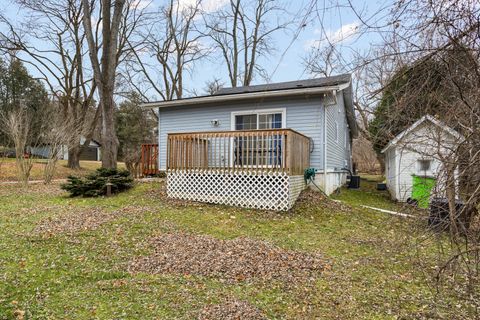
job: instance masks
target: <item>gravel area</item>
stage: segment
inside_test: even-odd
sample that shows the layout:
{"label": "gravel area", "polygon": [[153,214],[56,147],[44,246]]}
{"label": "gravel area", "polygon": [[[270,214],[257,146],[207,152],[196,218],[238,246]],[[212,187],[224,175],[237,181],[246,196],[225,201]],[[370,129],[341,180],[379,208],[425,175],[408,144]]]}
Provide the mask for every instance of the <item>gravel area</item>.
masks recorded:
{"label": "gravel area", "polygon": [[212,305],[208,305],[203,308],[200,313],[198,317],[199,320],[212,320],[216,319],[229,320],[263,320],[268,318],[259,309],[245,301],[234,299],[229,299],[224,302],[220,304]]}
{"label": "gravel area", "polygon": [[133,273],[142,272],[156,274],[168,274],[172,273],[184,275],[193,275],[213,277],[231,282],[246,281],[254,279],[268,280],[277,279],[284,281],[304,280],[320,272],[323,268],[322,258],[319,254],[307,253],[282,249],[267,242],[243,237],[232,240],[220,240],[210,236],[188,234],[184,233],[171,233],[162,235],[151,240],[154,251],[153,255],[138,258],[131,262],[128,270]]}

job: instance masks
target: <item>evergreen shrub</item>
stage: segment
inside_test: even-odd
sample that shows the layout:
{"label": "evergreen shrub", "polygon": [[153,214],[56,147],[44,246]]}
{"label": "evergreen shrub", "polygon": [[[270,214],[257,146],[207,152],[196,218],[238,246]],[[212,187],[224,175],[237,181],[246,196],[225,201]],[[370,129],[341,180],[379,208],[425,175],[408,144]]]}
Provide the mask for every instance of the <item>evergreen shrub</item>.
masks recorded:
{"label": "evergreen shrub", "polygon": [[96,197],[106,195],[107,191],[107,183],[111,183],[111,192],[114,194],[127,190],[133,187],[133,178],[127,170],[112,169],[99,168],[95,172],[84,177],[69,176],[66,183],[61,185],[61,189],[68,191],[72,197],[80,196],[87,197]]}

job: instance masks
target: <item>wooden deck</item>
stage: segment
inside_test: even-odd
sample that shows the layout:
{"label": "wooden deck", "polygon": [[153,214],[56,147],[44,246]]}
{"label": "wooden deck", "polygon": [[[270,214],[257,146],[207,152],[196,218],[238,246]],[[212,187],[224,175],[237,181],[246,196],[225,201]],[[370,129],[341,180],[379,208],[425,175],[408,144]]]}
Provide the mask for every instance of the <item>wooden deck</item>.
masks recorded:
{"label": "wooden deck", "polygon": [[310,139],[304,135],[291,129],[269,129],[265,130],[223,131],[201,132],[175,133],[168,134],[167,157],[167,170],[211,170],[230,171],[281,172],[290,175],[303,175],[303,170],[309,167],[310,159]]}

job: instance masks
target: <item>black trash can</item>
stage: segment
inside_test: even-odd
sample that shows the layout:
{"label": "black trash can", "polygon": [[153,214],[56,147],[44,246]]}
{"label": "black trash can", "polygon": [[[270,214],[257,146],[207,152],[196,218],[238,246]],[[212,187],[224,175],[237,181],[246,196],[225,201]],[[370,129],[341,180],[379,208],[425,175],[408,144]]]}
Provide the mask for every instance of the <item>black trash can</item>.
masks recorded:
{"label": "black trash can", "polygon": [[348,186],[349,189],[359,189],[360,187],[360,176],[356,175],[352,175],[348,178],[350,178]]}
{"label": "black trash can", "polygon": [[[445,198],[433,198],[430,203],[430,210],[428,222],[428,226],[433,229],[439,231],[448,230],[450,223],[450,212],[448,200]],[[466,217],[467,215],[462,212],[464,208],[464,204],[461,200],[456,200],[455,204],[456,208],[456,222],[459,227],[459,231],[467,230],[469,226]]]}

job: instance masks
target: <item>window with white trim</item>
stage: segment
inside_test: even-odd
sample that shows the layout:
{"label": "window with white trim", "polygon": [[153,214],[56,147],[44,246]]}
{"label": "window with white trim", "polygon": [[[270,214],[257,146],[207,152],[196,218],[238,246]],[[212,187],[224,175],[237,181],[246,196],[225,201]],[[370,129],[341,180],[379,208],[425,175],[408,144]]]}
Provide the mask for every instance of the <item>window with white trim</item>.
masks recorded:
{"label": "window with white trim", "polygon": [[282,128],[283,118],[283,112],[275,112],[273,113],[265,113],[243,114],[239,114],[235,115],[235,130],[246,130],[263,129],[267,129]]}
{"label": "window with white trim", "polygon": [[[282,135],[271,135],[265,138],[253,137],[237,137],[234,141],[234,149],[233,153],[234,165],[241,165],[247,162],[246,160],[253,165],[261,164],[276,165],[280,165],[282,156]],[[285,109],[280,110],[268,110],[240,112],[232,113],[232,119],[234,122],[234,130],[278,129],[283,128],[285,123]]]}

